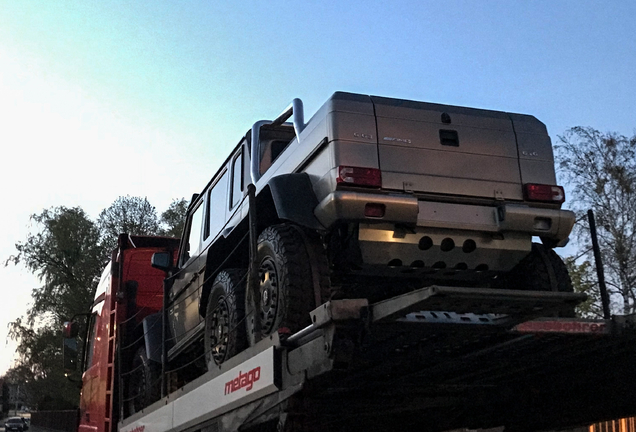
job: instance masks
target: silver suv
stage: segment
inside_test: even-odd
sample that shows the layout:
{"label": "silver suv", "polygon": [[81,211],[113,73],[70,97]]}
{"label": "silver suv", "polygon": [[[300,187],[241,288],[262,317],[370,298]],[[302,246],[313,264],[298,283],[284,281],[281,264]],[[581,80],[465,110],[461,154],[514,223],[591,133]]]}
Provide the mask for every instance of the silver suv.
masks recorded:
{"label": "silver suv", "polygon": [[[240,142],[200,194],[192,198],[178,262],[173,267],[169,282],[170,327],[174,343],[168,354],[171,359],[195,347],[204,346],[209,366],[221,363],[264,335],[297,331],[309,323],[309,311],[330,298],[365,298],[376,301],[431,284],[523,290],[572,291],[571,283],[564,264],[552,249],[566,243],[575,219],[573,212],[561,209],[565,192],[556,183],[551,142],[544,125],[533,116],[337,92],[305,124],[301,100],[296,99],[275,121],[258,121]],[[246,289],[249,264],[248,207],[246,184],[255,184],[258,239],[259,292]],[[255,314],[260,316],[260,335],[256,334]]]}

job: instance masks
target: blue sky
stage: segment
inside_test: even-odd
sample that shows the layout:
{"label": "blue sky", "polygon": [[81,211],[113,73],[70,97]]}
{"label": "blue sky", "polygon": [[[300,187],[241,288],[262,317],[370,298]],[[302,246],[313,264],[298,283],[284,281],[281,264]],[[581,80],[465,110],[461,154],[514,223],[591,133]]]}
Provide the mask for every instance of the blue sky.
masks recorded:
{"label": "blue sky", "polygon": [[[295,96],[303,99],[308,116],[335,90],[339,90],[532,114],[545,123],[554,140],[569,127],[581,125],[632,136],[636,127],[636,1],[372,1],[328,2],[103,1],[95,2],[0,0],[0,143],[4,164],[0,179],[5,186],[0,225],[0,259],[12,254],[15,242],[24,240],[29,229],[29,215],[55,205],[81,205],[93,218],[120,195],[146,196],[161,212],[174,197],[188,197],[202,187],[253,121],[277,116]],[[25,312],[31,288],[39,283],[22,268],[0,268],[0,309],[0,373],[9,366],[14,344],[4,344],[6,323]]]}

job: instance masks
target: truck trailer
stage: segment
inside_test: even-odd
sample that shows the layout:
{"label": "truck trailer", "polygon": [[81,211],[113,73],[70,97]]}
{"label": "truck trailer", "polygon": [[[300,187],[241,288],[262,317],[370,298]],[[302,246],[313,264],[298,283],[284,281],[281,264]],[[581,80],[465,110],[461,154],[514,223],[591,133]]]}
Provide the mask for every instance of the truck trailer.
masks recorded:
{"label": "truck trailer", "polygon": [[[97,427],[86,418],[91,395],[103,391],[87,368],[83,380],[81,429],[128,432],[272,430],[301,431],[449,430],[462,427],[483,428],[505,425],[510,431],[551,429],[633,414],[633,391],[627,383],[634,379],[634,330],[632,317],[587,320],[574,318],[574,309],[586,296],[574,292],[565,265],[553,249],[566,244],[575,219],[573,212],[562,209],[564,189],[556,184],[551,143],[544,125],[533,116],[337,92],[305,124],[302,103],[298,98],[274,120],[256,122],[199,194],[193,195],[181,241],[145,239],[154,249],[151,261],[117,262],[130,247],[124,235],[102,282],[109,287],[116,270],[150,275],[144,285],[153,290],[153,306],[136,304],[136,279],[123,279],[96,297],[92,315],[102,315],[101,295],[109,305],[109,355],[114,367],[103,371],[107,399]],[[86,366],[102,341],[88,335]]]}

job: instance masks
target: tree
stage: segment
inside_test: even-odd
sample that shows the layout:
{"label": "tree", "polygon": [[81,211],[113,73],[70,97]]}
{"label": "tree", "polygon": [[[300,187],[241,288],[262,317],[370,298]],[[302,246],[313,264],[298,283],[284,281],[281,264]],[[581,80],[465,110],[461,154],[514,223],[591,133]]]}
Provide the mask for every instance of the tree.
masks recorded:
{"label": "tree", "polygon": [[11,324],[10,337],[19,337],[18,354],[22,360],[13,368],[8,371],[6,375],[10,381],[21,385],[27,398],[26,402],[29,406],[42,410],[72,409],[78,406],[79,394],[77,386],[67,379],[64,374],[62,358],[61,342],[62,338],[60,329],[49,326],[34,327],[23,325],[20,319]]}
{"label": "tree", "polygon": [[589,260],[585,260],[581,263],[577,264],[575,257],[567,257],[564,261],[567,267],[572,283],[575,292],[584,293],[588,295],[588,299],[584,302],[578,305],[576,309],[577,316],[585,318],[590,318],[603,319],[603,312],[601,304],[601,297],[596,275],[593,264]]}
{"label": "tree", "polygon": [[[93,301],[100,274],[109,259],[120,233],[153,235],[159,233],[159,224],[155,210],[145,198],[127,196],[118,198],[111,206],[100,213],[97,223],[90,220],[81,208],[58,207],[49,209],[31,217],[37,228],[35,232],[28,235],[26,241],[16,244],[17,254],[8,258],[7,263],[22,264],[42,281],[42,286],[32,290],[33,304],[25,316],[10,324],[10,337],[18,341],[18,362],[8,375],[16,382],[24,384],[32,398],[30,403],[40,409],[68,409],[77,405],[79,395],[78,388],[66,379],[63,372],[61,324],[75,315],[88,312]],[[178,234],[182,227],[187,203],[183,199],[173,201],[169,209],[161,215],[167,235]],[[84,318],[77,318],[80,324]]]}
{"label": "tree", "polygon": [[135,235],[156,235],[159,231],[159,224],[155,208],[148,202],[147,198],[125,196],[121,196],[115,200],[111,206],[101,212],[98,218],[97,222],[103,237],[103,244],[110,250],[116,247],[118,235],[124,233]]}
{"label": "tree", "polygon": [[34,399],[30,402],[42,409],[72,408],[78,404],[78,389],[65,379],[62,368],[61,329],[62,322],[69,319],[76,313],[88,311],[92,303],[100,273],[108,258],[106,251],[100,242],[100,233],[95,223],[89,219],[81,208],[57,207],[32,216],[39,229],[35,234],[29,234],[25,242],[16,244],[18,254],[9,258],[9,262],[22,263],[42,280],[42,286],[32,290],[33,306],[27,311],[26,319],[19,319],[10,324],[10,336],[19,342],[17,352],[19,356],[18,363],[11,373],[27,387],[28,393]]}
{"label": "tree", "polygon": [[[580,221],[585,221],[584,215],[587,209],[592,209],[595,214],[599,243],[605,267],[606,282],[613,301],[618,301],[620,313],[627,314],[636,312],[636,136],[630,138],[614,133],[602,133],[591,128],[576,127],[568,130],[564,135],[559,137],[559,144],[555,148],[561,176],[563,175],[573,195],[571,202],[578,214]],[[574,233],[579,245],[586,252],[591,262],[591,243],[588,224],[583,222],[576,225]]]}
{"label": "tree", "polygon": [[184,197],[180,199],[174,199],[171,203],[168,209],[161,214],[161,224],[165,226],[160,231],[161,235],[180,238],[185,224],[185,218],[189,203]]}
{"label": "tree", "polygon": [[31,217],[41,227],[38,233],[28,235],[26,242],[15,244],[18,254],[9,258],[8,262],[21,263],[42,280],[43,285],[32,290],[33,305],[27,312],[28,323],[33,324],[36,318],[42,319],[51,318],[58,324],[80,311],[86,311],[92,302],[100,271],[108,260],[107,250],[100,244],[100,233],[97,226],[89,219],[81,208],[56,207]]}

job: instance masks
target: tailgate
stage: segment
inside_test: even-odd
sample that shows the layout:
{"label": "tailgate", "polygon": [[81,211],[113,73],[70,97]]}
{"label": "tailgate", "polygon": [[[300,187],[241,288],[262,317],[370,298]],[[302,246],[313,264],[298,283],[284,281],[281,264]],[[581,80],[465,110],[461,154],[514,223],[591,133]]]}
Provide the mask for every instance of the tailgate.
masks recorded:
{"label": "tailgate", "polygon": [[523,199],[516,138],[512,122],[508,114],[500,112],[385,98],[372,96],[377,120],[379,164],[382,172],[383,188],[407,191],[517,200]]}

